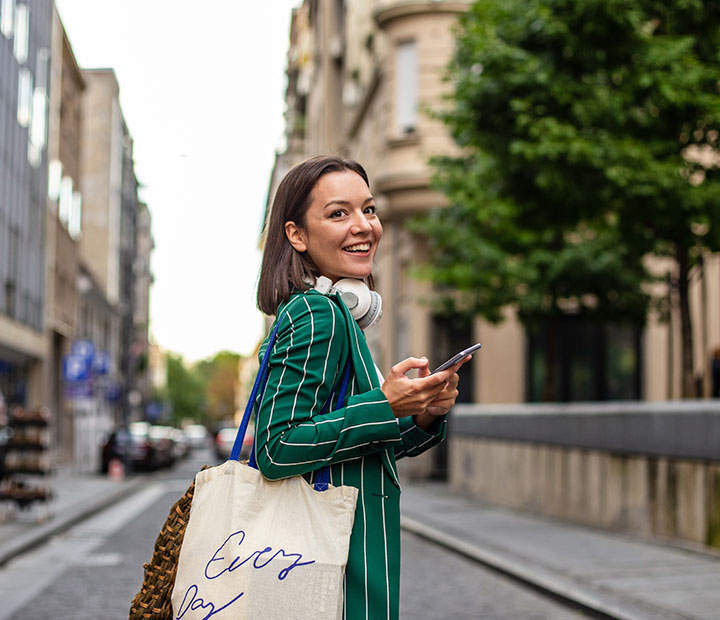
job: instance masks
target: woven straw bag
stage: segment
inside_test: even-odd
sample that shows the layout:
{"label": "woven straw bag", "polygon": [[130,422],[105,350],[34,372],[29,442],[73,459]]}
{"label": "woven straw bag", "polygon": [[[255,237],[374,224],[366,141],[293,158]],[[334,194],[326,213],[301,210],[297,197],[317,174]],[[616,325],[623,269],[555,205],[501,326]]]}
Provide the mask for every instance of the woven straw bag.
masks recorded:
{"label": "woven straw bag", "polygon": [[188,521],[195,485],[194,480],[183,496],[173,505],[165,522],[156,540],[151,560],[144,565],[144,576],[141,588],[132,601],[129,614],[129,620],[172,620],[173,615],[171,601],[171,596],[178,564],[179,555]]}

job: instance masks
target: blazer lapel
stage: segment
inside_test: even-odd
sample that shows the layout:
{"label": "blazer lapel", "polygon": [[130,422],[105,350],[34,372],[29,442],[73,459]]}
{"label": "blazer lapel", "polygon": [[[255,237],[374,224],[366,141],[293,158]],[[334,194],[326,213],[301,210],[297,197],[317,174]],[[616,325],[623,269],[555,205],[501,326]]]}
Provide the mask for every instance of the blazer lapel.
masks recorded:
{"label": "blazer lapel", "polygon": [[[350,354],[352,361],[356,384],[355,393],[362,393],[381,387],[380,379],[363,333],[347,307],[342,301],[338,295],[333,295],[342,311],[345,319],[350,346]],[[381,453],[382,461],[396,486],[400,487],[399,481],[395,465],[394,451],[386,450]]]}

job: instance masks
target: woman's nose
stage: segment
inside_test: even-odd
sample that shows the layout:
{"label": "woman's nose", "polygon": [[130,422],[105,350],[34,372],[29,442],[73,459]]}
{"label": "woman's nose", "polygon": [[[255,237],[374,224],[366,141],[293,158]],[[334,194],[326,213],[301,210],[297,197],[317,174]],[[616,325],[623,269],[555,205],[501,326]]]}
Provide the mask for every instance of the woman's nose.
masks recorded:
{"label": "woman's nose", "polygon": [[356,234],[364,232],[368,232],[372,229],[370,223],[364,213],[358,213],[353,217],[352,228],[352,232]]}

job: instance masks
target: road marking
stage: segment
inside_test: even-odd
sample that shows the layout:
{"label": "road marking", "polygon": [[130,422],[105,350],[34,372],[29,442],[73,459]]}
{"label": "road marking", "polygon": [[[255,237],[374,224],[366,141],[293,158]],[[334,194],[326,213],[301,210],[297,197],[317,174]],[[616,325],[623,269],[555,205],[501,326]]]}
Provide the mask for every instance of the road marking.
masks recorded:
{"label": "road marking", "polygon": [[120,565],[123,559],[123,555],[119,553],[110,552],[108,553],[92,553],[76,560],[73,564],[77,565],[99,567],[111,567]]}
{"label": "road marking", "polygon": [[[112,535],[151,505],[167,491],[165,484],[156,482],[72,528],[67,532],[51,539],[45,544],[10,561],[0,569],[0,599],[4,603],[0,609],[0,620],[6,620],[28,604],[70,567],[88,563],[88,559],[93,557],[92,553]],[[117,558],[101,557],[114,554],[96,554],[97,561],[115,561]],[[94,566],[111,566],[117,564],[101,564],[95,563]]]}

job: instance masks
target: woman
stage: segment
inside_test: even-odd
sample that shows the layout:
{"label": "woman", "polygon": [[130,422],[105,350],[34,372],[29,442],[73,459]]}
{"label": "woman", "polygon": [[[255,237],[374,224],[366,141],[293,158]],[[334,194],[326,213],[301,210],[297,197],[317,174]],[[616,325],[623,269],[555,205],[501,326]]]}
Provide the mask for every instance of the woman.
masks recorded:
{"label": "woman", "polygon": [[[399,503],[400,488],[395,465],[396,458],[417,455],[445,438],[445,415],[457,398],[458,369],[466,359],[445,371],[430,375],[426,358],[409,358],[394,366],[384,382],[377,372],[363,335],[351,313],[337,295],[324,295],[313,288],[319,276],[324,276],[335,282],[346,277],[371,282],[373,259],[383,233],[365,171],[358,163],[334,157],[318,157],[297,165],[281,181],[270,213],[258,290],[258,306],[264,313],[279,316],[280,323],[276,343],[269,353],[261,346],[260,356],[270,355],[267,387],[257,409],[256,436],[256,460],[265,478],[276,479],[302,474],[311,482],[314,471],[330,464],[330,483],[356,486],[359,492],[345,581],[345,618],[394,619],[398,617],[400,555]],[[352,366],[346,404],[340,407],[335,394],[348,360]],[[416,379],[405,376],[412,369],[419,371]]]}

